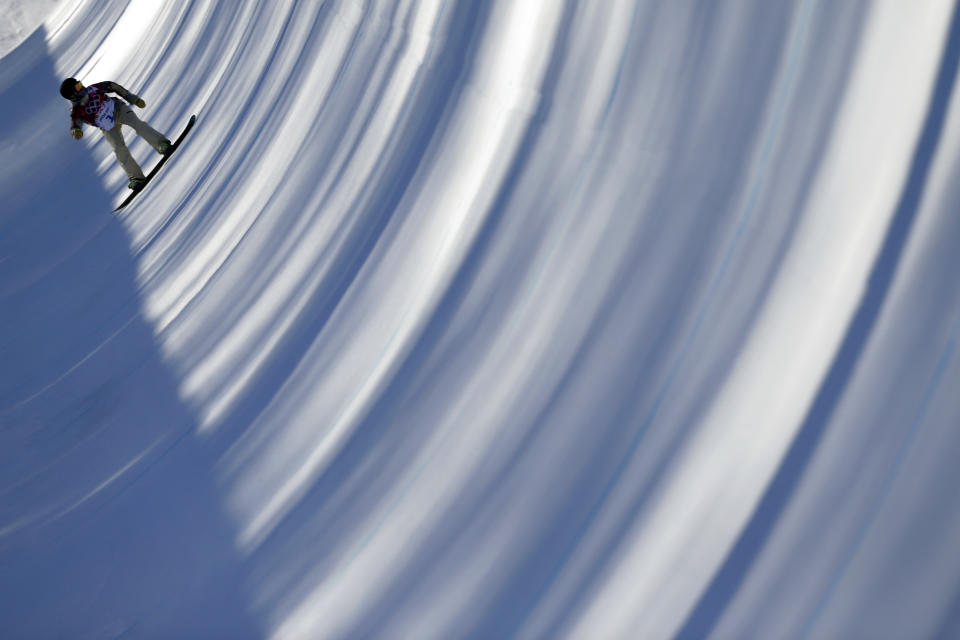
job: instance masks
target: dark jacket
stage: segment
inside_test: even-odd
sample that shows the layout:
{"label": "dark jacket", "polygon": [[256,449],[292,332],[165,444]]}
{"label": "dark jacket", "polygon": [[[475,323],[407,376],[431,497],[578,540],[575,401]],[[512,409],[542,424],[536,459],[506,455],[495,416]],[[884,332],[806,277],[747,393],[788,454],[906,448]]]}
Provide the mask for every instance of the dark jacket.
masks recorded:
{"label": "dark jacket", "polygon": [[109,130],[113,127],[115,109],[118,105],[115,98],[109,97],[106,93],[115,93],[131,103],[135,102],[137,97],[121,86],[111,81],[106,81],[87,86],[72,102],[71,119],[73,128],[79,128],[81,123],[86,123]]}

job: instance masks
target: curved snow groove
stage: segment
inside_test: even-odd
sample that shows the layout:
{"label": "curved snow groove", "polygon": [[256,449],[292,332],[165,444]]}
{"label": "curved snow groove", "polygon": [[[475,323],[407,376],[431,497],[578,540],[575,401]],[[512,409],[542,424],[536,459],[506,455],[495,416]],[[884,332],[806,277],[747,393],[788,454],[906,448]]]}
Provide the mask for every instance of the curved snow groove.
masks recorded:
{"label": "curved snow groove", "polygon": [[[335,0],[153,3],[74,1],[59,6],[44,27],[0,62],[3,97],[35,96],[4,115],[3,141],[19,160],[2,168],[0,245],[2,485],[0,491],[1,616],[12,634],[174,634],[200,630],[252,637],[753,637],[950,636],[959,633],[956,496],[958,302],[954,263],[960,232],[953,209],[960,122],[954,85],[958,19],[950,2],[704,1],[490,2]],[[146,118],[172,135],[195,112],[199,123],[179,156],[119,220],[106,213],[125,179],[97,134],[76,145],[54,124],[65,111],[51,87],[64,74],[120,81],[147,98]]]}

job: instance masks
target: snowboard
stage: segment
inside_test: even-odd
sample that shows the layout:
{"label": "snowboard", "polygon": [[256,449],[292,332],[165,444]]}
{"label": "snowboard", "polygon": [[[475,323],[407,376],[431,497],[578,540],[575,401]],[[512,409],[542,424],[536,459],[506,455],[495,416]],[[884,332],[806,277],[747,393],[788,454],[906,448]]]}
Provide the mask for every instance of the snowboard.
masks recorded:
{"label": "snowboard", "polygon": [[149,183],[167,161],[171,158],[194,125],[196,120],[196,115],[192,115],[183,131],[171,146],[167,154],[160,159],[159,161],[145,177],[145,181],[139,188],[132,191],[120,204],[114,211],[119,211],[128,205],[140,192],[144,190]]}

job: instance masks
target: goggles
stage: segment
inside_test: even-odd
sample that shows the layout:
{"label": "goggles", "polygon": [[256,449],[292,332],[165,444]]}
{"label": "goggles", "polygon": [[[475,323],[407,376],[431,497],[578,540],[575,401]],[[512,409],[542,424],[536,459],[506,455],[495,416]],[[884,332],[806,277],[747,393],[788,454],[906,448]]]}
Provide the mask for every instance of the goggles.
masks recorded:
{"label": "goggles", "polygon": [[78,81],[74,86],[74,95],[79,95],[84,91],[84,87],[83,84]]}

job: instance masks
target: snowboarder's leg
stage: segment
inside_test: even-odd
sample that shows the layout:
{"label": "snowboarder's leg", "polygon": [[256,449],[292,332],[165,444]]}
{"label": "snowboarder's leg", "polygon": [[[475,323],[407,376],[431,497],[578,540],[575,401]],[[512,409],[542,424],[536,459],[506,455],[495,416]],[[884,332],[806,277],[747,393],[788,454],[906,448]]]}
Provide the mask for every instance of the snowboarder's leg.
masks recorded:
{"label": "snowboarder's leg", "polygon": [[104,136],[113,149],[118,161],[123,169],[131,179],[137,178],[140,179],[144,178],[143,172],[130,153],[125,143],[121,129],[121,125],[118,121],[111,130],[103,130]]}
{"label": "snowboarder's leg", "polygon": [[154,129],[148,124],[139,119],[129,105],[123,103],[118,106],[116,118],[118,122],[131,127],[152,147],[159,153],[163,153],[165,149],[170,144],[166,137]]}

